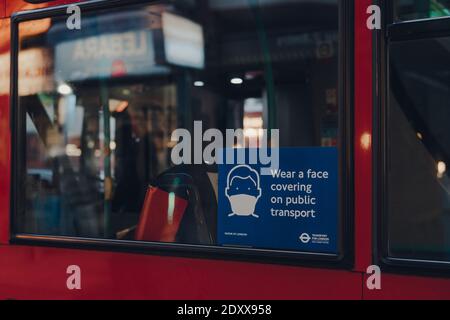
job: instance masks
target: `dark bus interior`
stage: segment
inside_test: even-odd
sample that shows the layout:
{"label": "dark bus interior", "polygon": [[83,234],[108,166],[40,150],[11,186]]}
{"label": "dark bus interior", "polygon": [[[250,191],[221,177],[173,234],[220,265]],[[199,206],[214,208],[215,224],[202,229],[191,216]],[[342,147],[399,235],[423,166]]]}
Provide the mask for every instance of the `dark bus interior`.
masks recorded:
{"label": "dark bus interior", "polygon": [[[339,145],[338,89],[338,1],[247,0],[187,0],[183,1],[166,1],[161,4],[129,6],[125,9],[106,9],[84,14],[81,29],[67,32],[64,19],[56,18],[25,22],[20,37],[20,54],[29,52],[41,57],[35,61],[44,65],[33,88],[28,88],[27,70],[19,68],[19,101],[24,132],[20,164],[23,169],[20,174],[23,202],[16,218],[15,230],[19,233],[99,238],[130,239],[139,218],[148,186],[154,184],[171,187],[166,174],[173,174],[182,180],[183,191],[175,191],[190,199],[191,207],[200,207],[206,220],[208,236],[200,235],[202,219],[186,217],[176,241],[187,243],[214,244],[216,198],[214,194],[217,190],[213,168],[173,167],[170,156],[174,144],[170,135],[177,127],[192,130],[193,121],[202,121],[204,129],[217,128],[221,130],[243,128],[247,135],[258,134],[260,129],[280,128],[280,146],[285,147],[317,146],[334,147]],[[180,37],[196,42],[180,44],[188,47],[178,47],[192,54],[185,62],[176,51]],[[163,12],[172,14],[174,25],[163,28]],[[43,27],[41,32],[27,32],[26,23]],[[192,193],[198,196],[196,204],[191,203]],[[175,49],[168,57],[171,44]]]}

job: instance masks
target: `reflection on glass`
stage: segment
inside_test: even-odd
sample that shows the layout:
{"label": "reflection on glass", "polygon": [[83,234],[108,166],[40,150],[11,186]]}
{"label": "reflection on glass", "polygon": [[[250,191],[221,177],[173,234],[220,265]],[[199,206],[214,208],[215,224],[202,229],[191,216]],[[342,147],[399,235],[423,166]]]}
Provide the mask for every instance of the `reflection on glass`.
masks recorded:
{"label": "reflection on glass", "polygon": [[[389,255],[395,257],[421,259],[450,260],[450,180],[447,165],[450,161],[450,133],[448,122],[450,115],[450,66],[448,62],[450,53],[450,38],[436,38],[392,43],[390,54],[390,91],[388,123],[388,208],[388,223]],[[418,54],[411,55],[411,51]]]}
{"label": "reflection on glass", "polygon": [[450,0],[394,0],[394,8],[395,20],[399,21],[410,20],[433,18],[441,17],[450,16]]}
{"label": "reflection on glass", "polygon": [[[193,131],[194,121],[202,121],[203,129],[243,129],[246,140],[261,135],[262,129],[281,128],[280,145],[285,147],[306,146],[338,146],[338,1],[303,2],[286,0],[274,1],[171,1],[166,4],[129,6],[125,8],[101,10],[83,15],[81,31],[73,32],[66,30],[66,21],[57,17],[33,22],[40,29],[20,28],[19,77],[19,100],[26,129],[24,163],[25,169],[19,178],[23,190],[16,221],[16,231],[25,233],[203,244],[216,244],[217,182],[217,169],[208,165],[176,166],[171,162],[172,134],[178,127]],[[158,210],[166,214],[148,224],[149,215]]]}

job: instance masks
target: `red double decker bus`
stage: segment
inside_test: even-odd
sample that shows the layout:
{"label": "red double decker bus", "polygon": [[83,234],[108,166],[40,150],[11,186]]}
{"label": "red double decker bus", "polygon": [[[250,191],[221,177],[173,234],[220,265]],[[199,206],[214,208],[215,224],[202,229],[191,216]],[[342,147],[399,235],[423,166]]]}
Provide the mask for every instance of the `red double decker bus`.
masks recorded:
{"label": "red double decker bus", "polygon": [[[450,299],[450,237],[450,135],[445,114],[450,110],[450,0],[395,0],[391,1],[349,0],[248,0],[72,1],[0,0],[0,299]],[[275,171],[265,175],[246,163],[232,167],[217,160],[221,150],[259,150],[265,146],[270,150],[271,165],[278,161]]]}

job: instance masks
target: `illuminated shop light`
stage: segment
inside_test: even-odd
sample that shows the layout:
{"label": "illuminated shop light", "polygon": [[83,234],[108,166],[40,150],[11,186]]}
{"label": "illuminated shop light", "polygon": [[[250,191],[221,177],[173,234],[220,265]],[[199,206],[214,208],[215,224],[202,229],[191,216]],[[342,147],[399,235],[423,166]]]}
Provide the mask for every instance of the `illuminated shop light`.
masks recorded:
{"label": "illuminated shop light", "polygon": [[371,148],[372,140],[372,135],[369,133],[363,133],[361,137],[360,142],[362,149],[366,150],[367,151]]}
{"label": "illuminated shop light", "polygon": [[73,91],[71,87],[67,84],[65,83],[63,83],[59,85],[57,91],[62,95],[69,95],[73,93]]}
{"label": "illuminated shop light", "polygon": [[445,174],[447,169],[446,167],[446,163],[442,161],[439,161],[437,165],[438,177],[439,178],[443,178]]}
{"label": "illuminated shop light", "polygon": [[128,108],[129,104],[129,102],[127,101],[118,100],[114,99],[110,99],[109,102],[109,108],[110,112],[115,112],[120,113],[124,111]]}
{"label": "illuminated shop light", "polygon": [[72,144],[68,144],[66,147],[66,155],[70,157],[80,157],[82,154],[81,148],[80,150],[77,145]]}
{"label": "illuminated shop light", "polygon": [[231,84],[238,85],[242,84],[243,83],[243,79],[238,77],[234,77],[236,78],[233,78],[230,80]]}

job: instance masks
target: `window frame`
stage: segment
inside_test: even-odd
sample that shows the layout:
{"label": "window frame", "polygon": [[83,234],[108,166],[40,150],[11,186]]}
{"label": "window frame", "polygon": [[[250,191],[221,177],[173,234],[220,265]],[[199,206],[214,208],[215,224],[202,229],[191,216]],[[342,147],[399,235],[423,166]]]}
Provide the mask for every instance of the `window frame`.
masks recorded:
{"label": "window frame", "polygon": [[[24,159],[23,148],[25,123],[21,118],[26,110],[19,104],[18,89],[18,67],[19,39],[18,26],[20,22],[66,15],[66,10],[69,5],[64,5],[15,13],[11,17],[11,97],[10,101],[11,121],[11,186],[10,209],[10,244],[17,245],[46,246],[51,247],[139,253],[143,254],[239,261],[256,262],[275,264],[299,265],[348,269],[353,266],[354,245],[353,206],[353,97],[353,0],[338,0],[339,6],[339,60],[338,73],[339,111],[339,131],[340,139],[339,152],[340,168],[341,172],[339,184],[339,247],[340,255],[279,250],[229,248],[229,247],[134,241],[122,240],[26,234],[18,232],[15,228],[17,205],[21,189],[19,185],[19,178],[24,169],[22,164]],[[148,0],[144,1],[134,0],[123,1],[119,0],[95,0],[76,4],[85,12],[93,12],[97,10],[148,3],[159,3],[163,1]]]}
{"label": "window frame", "polygon": [[395,23],[394,16],[394,6],[393,1],[376,0],[375,3],[380,6],[382,14],[382,30],[376,32],[373,38],[374,71],[374,106],[373,115],[374,137],[373,167],[374,185],[373,197],[374,229],[373,248],[374,246],[373,260],[388,272],[410,275],[441,276],[450,277],[450,261],[439,261],[423,259],[399,258],[389,256],[388,247],[388,204],[387,197],[388,193],[387,168],[388,159],[389,131],[387,125],[390,93],[389,72],[389,43],[413,40],[428,39],[437,37],[450,36],[450,17],[442,17],[401,21]]}

